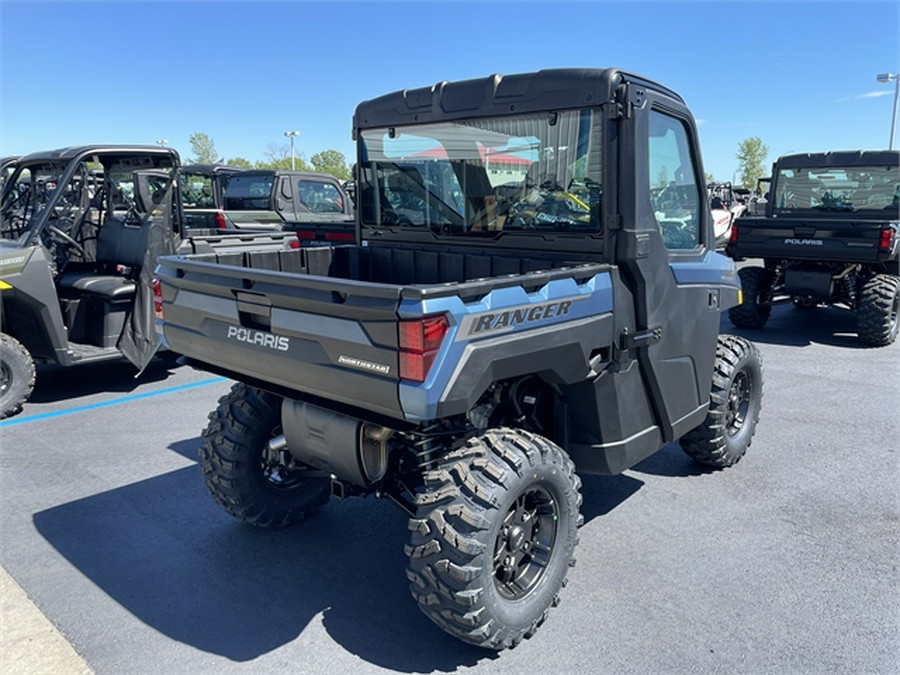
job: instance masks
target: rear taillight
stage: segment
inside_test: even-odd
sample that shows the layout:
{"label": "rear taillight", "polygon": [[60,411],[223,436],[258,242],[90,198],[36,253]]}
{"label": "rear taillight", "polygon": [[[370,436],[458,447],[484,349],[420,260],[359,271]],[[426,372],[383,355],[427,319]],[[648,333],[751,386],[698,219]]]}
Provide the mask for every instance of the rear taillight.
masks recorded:
{"label": "rear taillight", "polygon": [[154,310],[156,318],[163,321],[163,299],[160,282],[158,277],[153,277],[152,281],[152,285],[154,306]]}
{"label": "rear taillight", "polygon": [[219,211],[215,212],[216,227],[219,229],[227,229],[227,223],[223,212]]}
{"label": "rear taillight", "polygon": [[325,239],[329,241],[347,241],[352,242],[355,238],[354,234],[350,233],[345,233],[342,232],[338,233],[325,233]]}
{"label": "rear taillight", "polygon": [[297,230],[295,234],[298,240],[312,240],[316,238],[316,233],[313,231]]}
{"label": "rear taillight", "polygon": [[445,337],[449,328],[449,323],[445,315],[441,315],[412,320],[403,320],[399,322],[400,370],[400,378],[417,382],[424,382]]}
{"label": "rear taillight", "polygon": [[738,239],[738,227],[737,223],[732,223],[732,225],[729,237],[729,244],[736,244]]}
{"label": "rear taillight", "polygon": [[889,252],[893,249],[894,236],[894,232],[893,228],[885,228],[881,230],[879,241],[879,250],[883,252]]}

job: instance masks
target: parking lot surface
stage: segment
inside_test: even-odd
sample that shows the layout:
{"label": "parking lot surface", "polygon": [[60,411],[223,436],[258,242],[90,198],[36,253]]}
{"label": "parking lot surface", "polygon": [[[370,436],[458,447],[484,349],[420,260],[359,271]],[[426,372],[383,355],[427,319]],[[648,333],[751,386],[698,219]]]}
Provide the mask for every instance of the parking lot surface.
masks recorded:
{"label": "parking lot surface", "polygon": [[42,372],[34,395],[21,414],[0,424],[0,564],[96,673],[387,672],[897,673],[900,669],[900,505],[898,456],[900,385],[900,343],[881,349],[866,349],[856,340],[854,316],[833,308],[806,312],[779,305],[764,330],[740,333],[758,343],[764,362],[766,382],[760,426],[747,456],[735,467],[715,473],[695,465],[673,444],[619,477],[584,476],[584,517],[575,566],[560,604],[534,638],[500,655],[464,645],[445,634],[419,612],[406,587],[404,550],[406,517],[389,503],[373,499],[332,501],[313,518],[285,531],[260,531],[234,521],[207,495],[196,461],[200,431],[230,382],[159,359],[138,381],[127,363]]}

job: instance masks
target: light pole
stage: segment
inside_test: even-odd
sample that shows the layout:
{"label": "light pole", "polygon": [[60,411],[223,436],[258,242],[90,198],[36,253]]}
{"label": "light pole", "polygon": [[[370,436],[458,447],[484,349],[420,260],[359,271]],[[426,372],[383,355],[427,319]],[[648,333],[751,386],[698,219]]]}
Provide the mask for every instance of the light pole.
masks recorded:
{"label": "light pole", "polygon": [[166,139],[160,139],[156,141],[156,144],[162,147],[166,147],[168,144],[168,140]]}
{"label": "light pole", "polygon": [[292,170],[295,170],[294,140],[294,138],[300,135],[299,131],[294,130],[284,132],[284,136],[290,138],[291,167]]}
{"label": "light pole", "polygon": [[881,83],[890,83],[892,80],[895,84],[895,89],[889,145],[889,149],[893,150],[893,144],[895,127],[897,114],[898,96],[900,96],[900,74],[894,73],[883,73],[877,75],[877,81]]}

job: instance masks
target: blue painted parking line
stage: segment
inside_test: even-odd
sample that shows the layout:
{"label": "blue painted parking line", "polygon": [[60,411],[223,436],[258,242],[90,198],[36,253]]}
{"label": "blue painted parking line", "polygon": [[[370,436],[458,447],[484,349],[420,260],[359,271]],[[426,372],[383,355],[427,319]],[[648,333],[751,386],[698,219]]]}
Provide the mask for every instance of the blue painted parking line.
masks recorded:
{"label": "blue painted parking line", "polygon": [[150,392],[132,395],[84,406],[23,417],[17,417],[0,422],[0,428],[38,421],[87,411],[127,403],[133,401],[177,392],[225,381],[226,378],[219,377],[193,383]]}

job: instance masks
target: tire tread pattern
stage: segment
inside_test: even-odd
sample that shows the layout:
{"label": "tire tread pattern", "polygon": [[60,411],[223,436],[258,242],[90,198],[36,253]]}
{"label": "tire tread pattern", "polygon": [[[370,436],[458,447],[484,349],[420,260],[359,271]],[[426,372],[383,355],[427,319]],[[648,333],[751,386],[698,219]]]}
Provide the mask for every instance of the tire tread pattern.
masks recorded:
{"label": "tire tread pattern", "polygon": [[[494,523],[503,516],[501,505],[512,484],[540,466],[551,466],[568,480],[575,493],[575,529],[582,524],[580,482],[572,462],[562,450],[542,437],[521,430],[495,429],[469,440],[465,447],[448,454],[439,467],[425,473],[425,485],[416,498],[418,514],[409,520],[410,539],[405,551],[410,560],[407,572],[411,592],[423,612],[446,632],[469,643],[497,650],[514,647],[531,636],[545,620],[551,606],[558,604],[558,591],[526,626],[513,629],[503,625],[492,614],[485,600],[485,576],[482,564],[492,564],[493,539],[490,533]],[[574,565],[573,551],[578,537],[566,544],[566,532],[559,531],[557,546],[570,546],[568,566]]]}
{"label": "tire tread pattern", "polygon": [[[759,419],[763,381],[762,363],[757,349],[749,340],[733,335],[720,335],[718,339],[708,415],[703,424],[683,436],[680,440],[680,445],[685,453],[699,463],[716,468],[724,468],[737,463],[743,457],[750,445]],[[726,411],[732,380],[737,369],[747,362],[755,362],[759,369],[758,382],[752,383],[760,390],[753,393],[760,399],[750,408],[751,418],[744,421],[750,425],[743,442],[736,444],[729,439],[726,427]]]}
{"label": "tire tread pattern", "polygon": [[202,442],[199,452],[201,469],[206,485],[214,500],[233,516],[256,527],[267,528],[285,527],[309,516],[329,499],[329,487],[326,482],[310,484],[302,491],[287,498],[267,493],[263,478],[257,472],[261,444],[268,442],[271,432],[280,421],[280,397],[237,382],[227,394],[220,398],[218,407],[209,415],[209,423],[202,435]]}
{"label": "tire tread pattern", "polygon": [[767,289],[771,281],[771,273],[763,267],[745,267],[740,269],[738,273],[741,281],[743,302],[737,306],[731,307],[728,311],[729,320],[735,327],[745,329],[760,329],[767,323],[773,308],[770,303],[761,303],[760,298],[767,294]]}
{"label": "tire tread pattern", "polygon": [[900,290],[900,278],[887,274],[877,274],[866,282],[861,289],[857,314],[858,332],[860,339],[872,346],[886,346],[894,342],[898,332],[897,317],[893,314],[896,308],[895,304]]}
{"label": "tire tread pattern", "polygon": [[36,370],[33,359],[25,347],[17,340],[11,336],[0,333],[0,355],[9,374],[6,391],[0,394],[0,420],[20,412],[25,402],[29,399],[35,385],[36,377]]}

